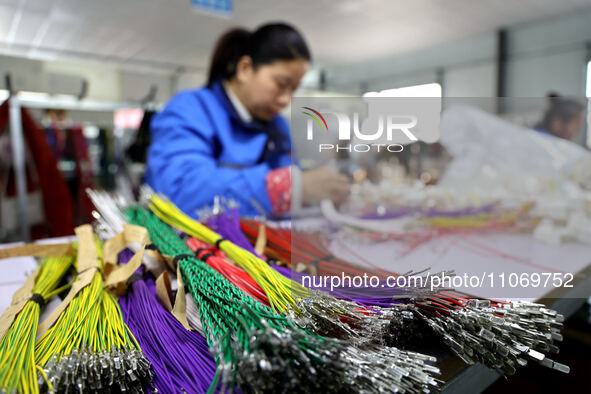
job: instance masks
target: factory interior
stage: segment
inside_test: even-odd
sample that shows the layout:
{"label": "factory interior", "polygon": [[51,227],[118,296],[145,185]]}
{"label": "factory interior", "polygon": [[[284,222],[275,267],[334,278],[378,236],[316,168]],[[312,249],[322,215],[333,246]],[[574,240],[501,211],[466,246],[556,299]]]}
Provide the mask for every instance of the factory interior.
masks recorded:
{"label": "factory interior", "polygon": [[591,0],[440,1],[436,0],[0,0],[0,273],[0,393],[204,393],[227,392],[258,393],[581,393],[591,391],[591,18]]}

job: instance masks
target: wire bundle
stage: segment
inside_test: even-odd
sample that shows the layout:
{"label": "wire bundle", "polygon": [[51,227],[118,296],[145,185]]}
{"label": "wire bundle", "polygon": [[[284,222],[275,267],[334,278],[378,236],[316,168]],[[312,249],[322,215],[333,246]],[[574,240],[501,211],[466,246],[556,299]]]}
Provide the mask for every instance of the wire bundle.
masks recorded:
{"label": "wire bundle", "polygon": [[284,277],[269,267],[267,263],[246,250],[226,240],[221,236],[200,223],[192,219],[186,215],[170,202],[164,200],[155,194],[150,199],[149,207],[159,218],[168,224],[200,240],[217,247],[225,252],[227,256],[247,272],[260,286],[266,293],[272,308],[277,311],[284,311],[296,301],[294,297],[305,297],[309,295],[308,289]]}
{"label": "wire bundle", "polygon": [[225,254],[220,250],[194,238],[190,237],[186,241],[188,247],[195,253],[197,258],[203,261],[213,268],[243,291],[256,300],[266,305],[270,305],[267,296],[259,285],[242,269],[229,263],[224,258]]}
{"label": "wire bundle", "polygon": [[480,230],[492,230],[508,228],[512,228],[518,225],[520,219],[524,218],[533,205],[530,203],[521,205],[519,208],[507,210],[502,209],[495,212],[477,213],[470,212],[462,214],[455,213],[447,214],[443,212],[430,213],[418,222],[423,223],[437,229],[444,229],[450,231],[457,230],[461,231],[463,230],[467,231],[475,229]]}
{"label": "wire bundle", "polygon": [[357,346],[367,346],[368,342],[377,340],[384,344],[384,337],[388,335],[389,319],[390,312],[386,313],[362,307],[358,303],[336,298],[325,292],[307,289],[299,283],[282,275],[270,267],[267,263],[184,214],[172,203],[153,193],[150,197],[150,208],[159,218],[183,232],[222,249],[230,258],[244,269],[266,293],[271,307],[278,311],[287,313],[299,326],[323,336],[348,340]]}
{"label": "wire bundle", "polygon": [[39,271],[32,291],[33,295],[16,317],[8,330],[0,342],[0,391],[5,392],[38,393],[36,365],[35,342],[41,310],[46,302],[69,286],[67,285],[58,288],[59,284],[71,267],[74,259],[70,257],[52,257],[43,259],[40,264]]}
{"label": "wire bundle", "polygon": [[[145,384],[151,388],[152,374],[150,363],[143,355],[135,339],[123,320],[119,306],[115,298],[103,288],[103,280],[100,272],[103,265],[100,256],[101,247],[97,244],[98,264],[90,284],[81,289],[54,323],[37,341],[35,345],[36,362],[42,367],[46,378],[44,382],[48,389],[58,392],[64,391],[71,386],[82,392],[104,390],[127,392],[142,392]],[[95,246],[80,244],[79,248],[87,248]]]}
{"label": "wire bundle", "polygon": [[[197,332],[189,331],[159,302],[153,277],[148,273],[144,273],[147,267],[142,265],[128,280],[128,293],[119,299],[125,321],[133,332],[148,360],[152,363],[154,370],[154,385],[160,392],[205,392],[214,378],[215,363],[209,351],[205,338]],[[96,224],[104,238],[109,238],[124,230],[125,220],[111,196],[95,191],[87,190],[94,204],[99,212],[95,212]],[[187,318],[202,334],[198,313],[191,314],[192,303],[187,306]],[[133,255],[132,249],[125,249],[119,253],[119,261],[126,264]],[[144,253],[142,260],[145,264],[150,256]],[[130,247],[138,246],[130,243]]]}
{"label": "wire bundle", "polygon": [[[376,267],[371,271],[333,255],[325,246],[326,237],[322,234],[305,232],[292,229],[265,227],[267,242],[265,248],[265,253],[275,259],[291,265],[292,261],[300,263],[307,267],[314,266],[317,275],[327,275],[345,273],[352,275],[361,275],[369,273],[382,277],[395,274]],[[261,223],[252,219],[245,219],[240,222],[241,228],[251,242],[255,243]]]}
{"label": "wire bundle", "polygon": [[[195,299],[208,341],[214,352],[218,365],[217,376],[221,375],[223,386],[228,387],[235,382],[244,392],[307,392],[320,390],[333,392],[362,391],[376,392],[421,391],[437,385],[438,381],[431,376],[439,371],[424,362],[436,360],[432,357],[416,353],[401,351],[395,348],[368,348],[361,350],[344,341],[325,338],[300,329],[286,317],[275,313],[269,308],[257,302],[234,286],[209,266],[194,257],[190,250],[174,232],[151,213],[139,207],[129,207],[126,212],[132,223],[146,227],[152,240],[163,253],[174,257],[180,266],[186,286]],[[219,236],[211,240],[214,244]]]}
{"label": "wire bundle", "polygon": [[[557,353],[558,349],[553,342],[561,340],[562,316],[542,305],[524,302],[492,302],[488,300],[471,299],[447,293],[441,294],[429,294],[425,292],[421,296],[409,297],[406,301],[414,304],[416,308],[409,305],[408,311],[412,311],[412,315],[405,314],[405,319],[414,316],[428,324],[459,357],[469,364],[479,362],[506,375],[512,375],[517,368],[526,364],[528,360],[534,360],[545,366],[567,373],[569,368],[546,357],[545,353]],[[268,228],[267,233],[268,248],[275,255],[287,260],[291,253],[304,261],[325,262],[330,268],[342,266],[344,270],[354,270],[355,266],[340,259],[323,260],[321,256],[330,256],[329,252],[322,240],[322,234],[310,234],[282,229]],[[376,306],[400,308],[401,296],[396,304],[392,298],[362,298],[356,297],[355,301]],[[252,241],[257,232],[256,227],[258,223],[252,220],[242,221],[242,227]],[[392,337],[399,337],[396,331],[403,331],[401,327],[390,331]],[[292,249],[292,244],[284,241],[290,235],[297,249]],[[399,340],[393,338],[392,342],[398,346],[402,345]],[[339,296],[348,295],[340,289]],[[395,320],[391,320],[391,327],[396,325]],[[367,290],[363,288],[364,294],[371,295]]]}
{"label": "wire bundle", "polygon": [[223,250],[229,257],[246,271],[264,291],[272,308],[279,312],[289,311],[291,316],[297,320],[299,324],[319,334],[339,338],[346,338],[352,336],[361,336],[365,334],[359,330],[353,330],[348,326],[350,321],[355,320],[362,330],[375,330],[367,325],[371,322],[365,319],[365,315],[359,312],[359,305],[342,301],[318,292],[311,292],[300,284],[283,276],[271,268],[267,263],[246,250],[225,239],[202,224],[187,216],[171,203],[154,194],[150,198],[150,209],[163,220],[186,233]]}
{"label": "wire bundle", "polygon": [[468,299],[451,295],[436,295],[415,304],[419,308],[414,312],[427,323],[460,358],[469,364],[480,362],[502,374],[511,375],[515,373],[516,369],[527,364],[528,360],[536,361],[542,365],[566,373],[570,371],[568,366],[558,363],[546,357],[546,353],[558,353],[558,348],[553,342],[562,340],[561,330],[564,317],[553,310],[547,308],[543,305],[524,301],[508,302],[496,302],[488,300]]}
{"label": "wire bundle", "polygon": [[315,291],[311,291],[297,282],[285,277],[270,267],[267,263],[246,250],[225,239],[202,224],[194,220],[186,215],[170,202],[160,198],[157,194],[152,194],[150,200],[150,208],[160,219],[187,234],[220,248],[229,257],[246,271],[264,291],[268,298],[270,306],[276,311],[289,313],[292,318],[296,320],[299,325],[307,328],[320,335],[344,339],[357,339],[365,337],[370,332],[374,335],[385,327],[387,323],[384,318],[368,319],[367,314],[358,304],[337,299],[326,293]]}
{"label": "wire bundle", "polygon": [[[291,266],[292,271],[302,268],[311,273],[320,277],[333,275],[340,276],[375,276],[383,279],[375,286],[362,286],[327,288],[322,285],[314,287],[319,290],[328,291],[338,298],[351,300],[363,305],[369,305],[387,307],[404,299],[417,299],[433,294],[441,289],[437,288],[431,289],[431,282],[425,278],[421,281],[417,281],[417,286],[395,287],[387,284],[383,278],[389,276],[394,277],[399,275],[380,268],[358,255],[356,255],[374,269],[370,270],[333,255],[326,246],[327,239],[322,233],[311,233],[287,229],[265,227],[267,243],[265,249],[265,253]],[[251,242],[255,242],[260,222],[250,219],[246,219],[241,222],[241,227]],[[301,284],[305,274],[297,272],[292,272],[290,277]],[[297,267],[293,266],[292,262],[297,262]],[[413,277],[421,273],[412,273]],[[438,274],[432,274],[431,279]],[[310,282],[314,285],[314,279]],[[411,274],[406,272],[406,276]],[[418,286],[420,282],[423,286]]]}
{"label": "wire bundle", "polygon": [[[304,300],[297,298],[294,302],[294,308],[290,308],[287,312],[300,326],[307,328],[318,334],[327,336],[360,340],[365,343],[364,337],[368,330],[372,330],[372,336],[386,331],[387,322],[385,316],[380,316],[380,319],[374,319],[370,328],[367,319],[368,313],[364,313],[365,309],[356,304],[338,301],[319,292],[312,292],[313,298],[308,298]],[[258,285],[245,271],[226,262],[222,256],[224,252],[208,246],[204,243],[192,237],[185,241],[192,251],[196,253],[196,257],[202,260],[247,294],[263,304],[268,305],[267,296]],[[292,278],[292,273],[288,268],[275,266],[274,269],[286,278]],[[320,310],[318,316],[305,313],[295,313],[294,311],[310,310],[315,308]],[[362,317],[366,320],[361,324],[358,320]],[[373,312],[384,314],[374,309],[369,309]],[[354,314],[346,312],[354,310]],[[378,327],[382,327],[381,331]]]}
{"label": "wire bundle", "polygon": [[373,219],[363,219],[338,212],[331,201],[327,200],[322,202],[321,207],[324,217],[332,223],[363,231],[356,233],[357,238],[362,237],[376,241],[395,240],[403,242],[407,249],[405,255],[431,240],[450,235],[478,234],[491,232],[524,231],[531,231],[537,224],[539,220],[531,217],[530,212],[534,204],[530,202],[522,204],[515,208],[505,208],[498,204],[489,204],[482,207],[471,207],[458,210],[426,209],[415,209],[412,214],[405,215],[391,219],[386,216],[379,216]]}
{"label": "wire bundle", "polygon": [[[151,362],[154,369],[154,385],[159,392],[166,393],[188,392],[192,393],[205,392],[213,381],[215,370],[215,363],[209,352],[205,338],[196,332],[186,330],[183,326],[158,300],[153,279],[142,273],[144,267],[140,267],[130,279],[129,292],[119,300],[125,321],[135,336],[146,358]],[[120,253],[119,260],[126,263],[133,255],[132,251],[126,249]]]}
{"label": "wire bundle", "polygon": [[[410,349],[429,331],[437,333],[444,343],[468,363],[480,362],[505,374],[510,374],[529,360],[538,360],[543,365],[565,372],[569,368],[547,358],[544,354],[558,350],[553,341],[560,340],[561,316],[536,304],[491,302],[484,300],[472,300],[452,294],[420,294],[416,297],[400,293],[400,298],[383,303],[389,308],[363,308],[356,302],[338,300],[318,292],[306,290],[306,296],[285,297],[284,314],[278,314],[277,301],[275,310],[259,303],[232,283],[259,283],[262,279],[268,281],[259,287],[267,292],[270,304],[277,291],[287,294],[280,286],[291,281],[269,281],[274,277],[270,270],[283,277],[287,277],[246,251],[202,225],[179,213],[173,205],[153,196],[151,202],[152,210],[170,224],[199,239],[189,238],[190,250],[173,230],[160,221],[155,215],[140,207],[129,207],[126,213],[131,222],[147,228],[154,243],[162,254],[171,256],[174,264],[179,265],[188,290],[193,297],[206,339],[215,356],[217,368],[210,390],[217,388],[220,379],[223,387],[237,386],[244,392],[285,390],[300,391],[320,390],[327,391],[424,390],[439,383],[431,376],[438,371],[424,362],[435,358],[382,345]],[[327,250],[321,240],[310,249],[304,248],[307,258],[333,263],[333,259],[321,259],[327,256]],[[231,276],[221,262],[232,268],[218,248],[243,267],[236,276]],[[218,258],[221,263],[214,271],[209,263]],[[357,269],[353,264],[345,262],[346,269]]]}
{"label": "wire bundle", "polygon": [[250,252],[260,258],[248,240],[240,230],[240,225],[239,212],[235,202],[231,201],[226,203],[222,206],[221,204],[214,204],[213,212],[200,212],[200,221],[204,222],[208,227],[226,239],[231,240],[235,244]]}

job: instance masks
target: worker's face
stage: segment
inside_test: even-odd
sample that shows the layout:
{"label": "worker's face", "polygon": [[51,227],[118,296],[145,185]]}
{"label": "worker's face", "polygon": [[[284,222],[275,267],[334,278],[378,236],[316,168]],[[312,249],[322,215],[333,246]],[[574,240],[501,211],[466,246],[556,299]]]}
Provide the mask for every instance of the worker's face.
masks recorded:
{"label": "worker's face", "polygon": [[579,115],[567,122],[561,119],[554,119],[551,125],[553,134],[558,137],[569,140],[572,140],[580,131],[582,127],[584,120],[584,113],[582,110]]}
{"label": "worker's face", "polygon": [[238,63],[236,78],[240,83],[243,92],[244,104],[254,117],[263,120],[270,120],[288,105],[294,93],[299,86],[302,78],[308,70],[309,63],[304,60],[277,61],[270,64],[261,65],[256,68],[253,67],[250,57],[244,56]]}

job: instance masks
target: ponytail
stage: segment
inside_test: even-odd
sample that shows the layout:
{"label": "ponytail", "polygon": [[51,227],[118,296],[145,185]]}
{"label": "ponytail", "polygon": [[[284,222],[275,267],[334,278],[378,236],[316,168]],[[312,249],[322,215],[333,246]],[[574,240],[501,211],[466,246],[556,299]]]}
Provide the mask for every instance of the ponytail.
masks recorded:
{"label": "ponytail", "polygon": [[236,65],[239,59],[246,54],[248,49],[251,33],[244,29],[240,28],[234,28],[223,34],[219,39],[216,45],[212,58],[209,70],[208,82],[207,83],[210,87],[217,79],[228,79],[235,74]]}
{"label": "ponytail", "polygon": [[302,35],[292,26],[282,23],[275,23],[262,26],[252,33],[242,28],[235,28],[228,31],[219,38],[215,48],[210,66],[207,84],[210,86],[219,79],[227,80],[235,76],[237,63],[242,56],[250,56],[255,69],[259,66],[281,60],[295,60],[299,59],[310,61],[311,57],[310,52]]}

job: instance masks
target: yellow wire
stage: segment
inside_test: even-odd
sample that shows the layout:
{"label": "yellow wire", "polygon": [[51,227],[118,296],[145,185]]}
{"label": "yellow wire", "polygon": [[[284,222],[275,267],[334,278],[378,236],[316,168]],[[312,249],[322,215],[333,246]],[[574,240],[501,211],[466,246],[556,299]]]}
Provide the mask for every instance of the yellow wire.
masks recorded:
{"label": "yellow wire", "polygon": [[89,285],[84,287],[74,298],[52,326],[40,337],[35,346],[38,365],[45,366],[56,355],[59,360],[62,356],[70,354],[73,350],[89,348],[96,352],[103,351],[109,351],[113,345],[118,348],[139,348],[137,342],[123,321],[119,306],[115,298],[105,289],[101,273],[103,265],[102,256],[102,246],[99,242],[95,241],[98,259],[98,269]]}
{"label": "yellow wire", "polygon": [[[28,301],[19,313],[0,342],[0,389],[4,392],[38,393],[36,369],[35,339],[41,311],[40,305],[33,301]],[[56,291],[55,289],[70,268],[73,262],[73,257],[51,257],[41,261],[38,275],[33,288],[33,294],[40,294],[45,300],[49,300]]]}
{"label": "yellow wire", "polygon": [[494,223],[499,224],[510,224],[514,222],[531,208],[532,204],[528,203],[519,208],[505,212],[501,215],[495,214],[488,214],[470,215],[455,217],[443,217],[427,218],[420,220],[420,222],[426,223],[433,227],[442,228],[475,228],[482,227],[488,224]]}
{"label": "yellow wire", "polygon": [[[294,306],[296,298],[309,296],[309,290],[300,284],[285,277],[272,268],[264,261],[245,249],[228,241],[219,244],[220,248],[235,262],[249,274],[261,287],[265,292],[273,309],[277,311],[285,311],[290,305]],[[150,209],[163,221],[206,243],[213,245],[222,238],[220,235],[183,213],[172,203],[161,198],[154,194],[150,201]]]}

